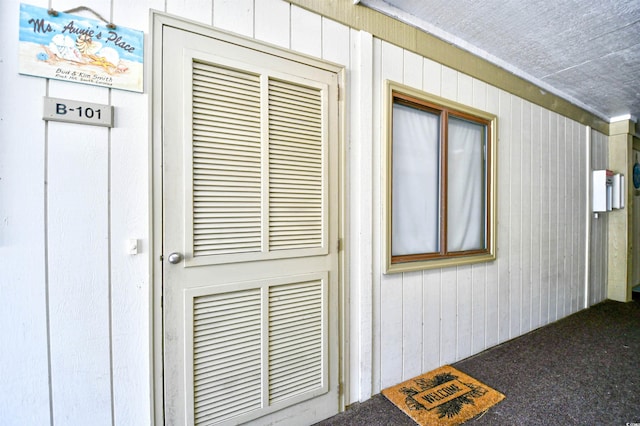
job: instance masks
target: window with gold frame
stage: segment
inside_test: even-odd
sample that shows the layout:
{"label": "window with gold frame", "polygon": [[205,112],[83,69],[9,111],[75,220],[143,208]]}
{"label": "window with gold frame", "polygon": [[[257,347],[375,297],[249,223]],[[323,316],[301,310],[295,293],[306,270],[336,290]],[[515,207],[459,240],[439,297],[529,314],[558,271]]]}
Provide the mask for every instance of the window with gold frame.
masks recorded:
{"label": "window with gold frame", "polygon": [[387,82],[385,164],[385,238],[386,272],[397,272],[495,260],[495,187],[496,117],[488,113],[392,82]]}

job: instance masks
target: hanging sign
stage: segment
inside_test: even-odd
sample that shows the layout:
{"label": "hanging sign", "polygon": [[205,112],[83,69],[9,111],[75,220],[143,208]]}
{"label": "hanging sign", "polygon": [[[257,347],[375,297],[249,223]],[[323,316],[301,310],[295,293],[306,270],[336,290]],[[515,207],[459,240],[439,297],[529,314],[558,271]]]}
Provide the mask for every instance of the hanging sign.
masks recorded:
{"label": "hanging sign", "polygon": [[143,61],[144,32],[118,26],[114,28],[100,21],[79,16],[60,12],[56,16],[50,15],[47,9],[21,4],[20,10],[19,57],[19,73],[24,74],[98,86],[139,92],[143,91]]}

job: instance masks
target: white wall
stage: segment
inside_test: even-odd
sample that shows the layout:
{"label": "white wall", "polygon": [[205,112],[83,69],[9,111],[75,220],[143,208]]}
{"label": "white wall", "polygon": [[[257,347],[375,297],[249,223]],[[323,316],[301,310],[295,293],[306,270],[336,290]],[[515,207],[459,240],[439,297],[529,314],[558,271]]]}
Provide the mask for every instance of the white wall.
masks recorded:
{"label": "white wall", "polygon": [[[597,218],[591,213],[590,244],[590,256],[591,256],[588,300],[590,306],[607,299],[607,285],[608,251],[607,237],[608,225],[608,213],[601,214],[600,213]],[[600,133],[593,131],[591,133],[591,170],[598,170],[606,169],[608,161],[608,138]]]}
{"label": "white wall", "polygon": [[[50,416],[49,392],[48,331],[47,322],[48,314],[46,258],[47,258],[45,190],[46,168],[45,127],[40,117],[41,99],[46,89],[46,81],[38,79],[23,80],[17,77],[17,43],[2,43],[0,49],[0,402],[0,417],[11,424],[47,424]],[[18,32],[18,3],[0,2],[0,9],[0,37],[5,40],[16,40]]]}
{"label": "white wall", "polygon": [[[587,187],[589,175],[587,130],[585,126],[516,97],[456,71],[379,40],[373,40],[373,142],[372,147],[373,169],[373,270],[372,389],[373,393],[443,364],[456,361],[585,308],[586,270]],[[386,78],[496,114],[498,118],[498,227],[497,262],[429,271],[384,275],[382,271],[381,232],[384,226],[381,222],[380,154],[381,146],[380,123],[382,119],[381,98],[382,83]]]}
{"label": "white wall", "polygon": [[[0,162],[0,283],[1,289],[0,332],[0,423],[9,425],[76,424],[148,424],[150,420],[150,360],[149,189],[148,95],[17,75],[19,0],[9,0],[0,5],[2,47],[0,51]],[[115,105],[115,125],[114,129],[42,121],[42,100],[44,96]],[[147,30],[149,7],[161,7],[163,2],[92,1],[85,4],[120,25]],[[135,256],[127,254],[125,245],[128,238],[140,239],[142,253]],[[53,5],[60,11],[78,6],[77,2],[60,0]],[[47,8],[50,2],[35,0],[28,3]]]}
{"label": "white wall", "polygon": [[[630,206],[627,208],[632,208],[632,221],[631,223],[633,236],[631,241],[632,247],[640,248],[640,191],[633,186],[632,186],[633,190],[632,193]],[[633,287],[640,285],[640,250],[637,249],[632,251],[632,269],[631,282]],[[640,163],[640,150],[636,149],[633,149],[632,154],[632,164]],[[627,177],[627,185],[633,185],[633,175]],[[634,137],[634,142],[637,140]]]}
{"label": "white wall", "polygon": [[[89,0],[83,3],[122,26],[145,30],[149,52],[149,8],[161,10],[347,66],[348,218],[348,337],[349,375],[347,403],[364,399],[388,386],[445,363],[458,360],[583,308],[585,275],[587,147],[585,127],[467,76],[372,37],[279,0],[151,0],[144,2],[121,0]],[[0,405],[0,423],[10,425],[148,424],[152,417],[151,341],[150,206],[149,72],[144,94],[80,85],[17,75],[18,0],[0,1],[0,75]],[[382,275],[380,159],[381,88],[387,78],[497,114],[499,122],[498,261],[488,264],[392,275]],[[41,121],[42,96],[66,98],[115,106],[115,127],[111,129]],[[141,254],[128,255],[124,244],[131,238],[141,240]],[[79,5],[69,0],[57,0],[53,6],[62,11]],[[591,293],[593,301],[606,295],[599,280]],[[30,4],[48,8],[47,0],[30,0]],[[598,240],[592,239],[592,253],[600,249]]]}

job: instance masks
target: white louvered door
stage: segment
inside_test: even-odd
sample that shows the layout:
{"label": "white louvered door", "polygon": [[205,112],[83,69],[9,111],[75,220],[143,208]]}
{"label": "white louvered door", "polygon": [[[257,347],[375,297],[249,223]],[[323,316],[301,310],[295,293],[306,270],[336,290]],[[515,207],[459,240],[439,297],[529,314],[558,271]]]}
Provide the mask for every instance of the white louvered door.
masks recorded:
{"label": "white louvered door", "polygon": [[[172,28],[163,29],[163,214],[164,226],[163,281],[165,424],[201,425],[254,423],[311,424],[338,412],[338,307],[339,265],[338,256],[339,196],[338,75],[333,72],[222,40]],[[170,252],[184,256],[177,264],[168,262]]]}

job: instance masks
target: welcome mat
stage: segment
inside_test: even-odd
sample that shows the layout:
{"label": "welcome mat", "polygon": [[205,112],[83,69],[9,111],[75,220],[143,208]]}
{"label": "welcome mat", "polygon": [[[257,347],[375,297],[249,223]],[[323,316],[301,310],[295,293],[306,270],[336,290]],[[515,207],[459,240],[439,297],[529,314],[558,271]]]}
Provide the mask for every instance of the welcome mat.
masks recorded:
{"label": "welcome mat", "polygon": [[504,395],[450,366],[445,366],[392,387],[383,390],[382,394],[420,425],[458,425],[482,413],[505,398]]}

